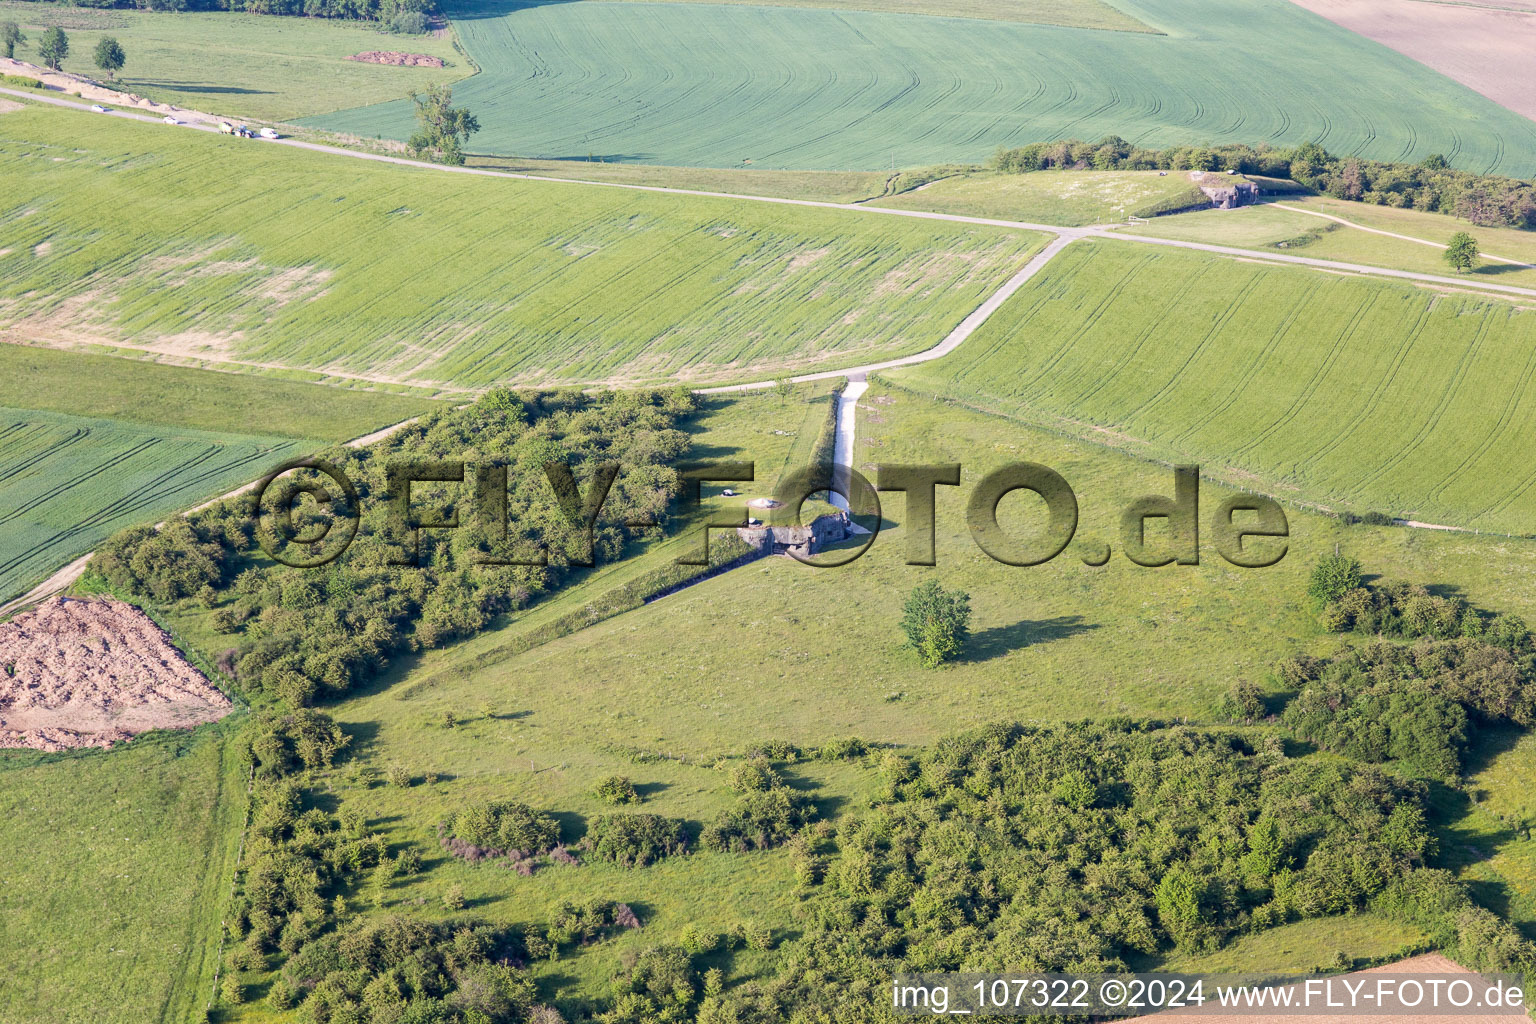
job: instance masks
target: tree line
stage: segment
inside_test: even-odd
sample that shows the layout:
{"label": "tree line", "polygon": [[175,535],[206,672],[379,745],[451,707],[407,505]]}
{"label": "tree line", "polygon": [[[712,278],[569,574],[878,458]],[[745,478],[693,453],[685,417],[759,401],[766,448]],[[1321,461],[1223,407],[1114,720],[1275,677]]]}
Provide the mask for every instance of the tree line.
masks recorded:
{"label": "tree line", "polygon": [[[247,695],[264,694],[293,709],[339,695],[380,672],[393,657],[473,635],[499,616],[563,585],[577,567],[621,558],[638,522],[664,523],[680,486],[674,465],[689,452],[689,436],[678,427],[698,403],[688,390],[601,393],[492,391],[469,407],[431,414],[370,447],[330,449],[322,455],[356,484],[359,509],[340,496],[330,510],[360,513],[357,535],[343,556],[320,569],[277,565],[261,551],[248,496],[226,500],[190,517],[121,531],[99,548],[89,568],[119,593],[165,603],[191,599],[210,608],[212,626],[231,639],[219,662]],[[477,516],[465,500],[470,483],[416,484],[409,489],[411,514],[420,522],[460,521],[460,529],[411,531],[400,521],[391,499],[401,486],[388,475],[392,463],[463,459],[467,452],[505,468],[502,496],[505,516]],[[620,467],[588,540],[550,484],[546,466],[567,466],[581,494],[589,494],[601,466]],[[294,518],[299,537],[311,536],[328,518],[326,508],[306,500]],[[515,558],[530,564],[542,557],[548,564],[486,565],[486,558]],[[306,470],[292,475],[291,488],[323,479]],[[269,551],[281,541],[270,524],[262,526]],[[318,544],[296,543],[302,554]],[[416,566],[402,565],[414,550]]]}
{"label": "tree line", "polygon": [[409,15],[429,16],[437,11],[435,0],[27,0],[31,2],[104,9],[134,9],[158,11],[241,11],[261,14],[376,21],[388,23]]}
{"label": "tree line", "polygon": [[1184,146],[1156,149],[1135,146],[1118,136],[1108,136],[1095,143],[1071,139],[997,150],[987,167],[1008,174],[1052,169],[1228,171],[1291,180],[1314,191],[1340,199],[1454,215],[1480,226],[1507,226],[1525,229],[1536,228],[1536,185],[1529,181],[1457,170],[1438,153],[1414,164],[1374,161],[1331,154],[1314,141],[1291,147],[1239,144]]}

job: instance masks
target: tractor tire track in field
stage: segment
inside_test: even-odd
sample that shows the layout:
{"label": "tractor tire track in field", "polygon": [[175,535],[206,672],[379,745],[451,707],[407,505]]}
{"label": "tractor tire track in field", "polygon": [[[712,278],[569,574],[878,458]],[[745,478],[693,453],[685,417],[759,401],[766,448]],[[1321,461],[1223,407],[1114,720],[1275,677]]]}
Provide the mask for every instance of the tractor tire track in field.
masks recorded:
{"label": "tractor tire track in field", "polygon": [[[1035,231],[1053,236],[1050,242],[934,348],[906,357],[875,362],[852,368],[814,372],[788,378],[796,382],[846,377],[925,362],[943,357],[959,346],[1005,302],[1068,245],[1082,238],[1105,237],[1134,244],[1163,245],[1259,262],[1271,266],[1287,264],[1346,273],[1467,287],[1465,280],[1238,248],[1124,234],[1110,234],[1108,226],[1075,228],[880,207],[665,187],[564,179],[475,168],[428,165],[398,157],[348,151],[329,146],[289,139],[275,143],[331,155],[399,165],[413,169],[513,179],[549,181],[572,187],[602,187],[846,211],[881,216],[902,216],[946,222],[977,224]],[[773,380],[753,383],[701,389],[702,393],[720,393],[772,387]],[[1536,290],[1478,282],[1482,290],[1536,297]],[[30,100],[80,109],[84,105],[49,97],[1,89]],[[113,111],[109,116],[151,122],[156,119],[126,111]],[[1336,345],[1327,362],[1330,366],[1339,349]],[[1346,336],[1357,328],[1353,324]]]}
{"label": "tractor tire track in field", "polygon": [[1395,455],[1361,480],[1359,485],[1364,486],[1375,482],[1402,463],[1434,432],[1445,410],[1451,403],[1470,367],[1475,361],[1490,328],[1491,320],[1484,319],[1474,337],[1467,346],[1442,392],[1434,408],[1415,434]]}
{"label": "tractor tire track in field", "polygon": [[1536,367],[1536,350],[1533,350],[1515,381],[1495,423],[1482,440],[1456,467],[1448,472],[1442,480],[1428,491],[1428,501],[1437,502],[1446,489],[1470,466],[1475,464],[1499,439],[1522,402],[1528,398],[1527,390]]}
{"label": "tractor tire track in field", "polygon": [[1353,436],[1355,430],[1368,421],[1385,397],[1389,393],[1409,355],[1423,334],[1425,324],[1433,308],[1433,303],[1425,303],[1421,308],[1417,320],[1408,333],[1406,340],[1399,348],[1387,372],[1379,378],[1371,393],[1361,405],[1349,422],[1335,432],[1334,438],[1304,457],[1303,461],[1311,463],[1318,462],[1327,457]]}
{"label": "tractor tire track in field", "polygon": [[1328,352],[1318,364],[1282,416],[1272,422],[1235,451],[1234,456],[1245,455],[1253,451],[1299,415],[1313,397],[1322,381],[1328,376],[1336,362],[1348,346],[1348,342],[1365,320],[1368,314],[1380,300],[1380,293],[1359,305],[1349,323],[1336,337]]}

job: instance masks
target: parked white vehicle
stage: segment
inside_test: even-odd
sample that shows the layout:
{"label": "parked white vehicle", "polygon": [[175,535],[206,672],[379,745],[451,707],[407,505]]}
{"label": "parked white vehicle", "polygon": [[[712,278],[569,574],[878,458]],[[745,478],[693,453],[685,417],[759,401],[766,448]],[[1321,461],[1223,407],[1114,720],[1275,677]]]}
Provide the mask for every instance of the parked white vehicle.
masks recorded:
{"label": "parked white vehicle", "polygon": [[263,139],[275,140],[281,137],[277,131],[270,127],[264,127],[260,129],[259,134]]}
{"label": "parked white vehicle", "polygon": [[166,115],[163,119],[164,123],[171,125],[180,125],[182,122],[172,115]]}
{"label": "parked white vehicle", "polygon": [[99,104],[93,104],[89,107],[93,112],[104,113],[109,112],[109,108]]}

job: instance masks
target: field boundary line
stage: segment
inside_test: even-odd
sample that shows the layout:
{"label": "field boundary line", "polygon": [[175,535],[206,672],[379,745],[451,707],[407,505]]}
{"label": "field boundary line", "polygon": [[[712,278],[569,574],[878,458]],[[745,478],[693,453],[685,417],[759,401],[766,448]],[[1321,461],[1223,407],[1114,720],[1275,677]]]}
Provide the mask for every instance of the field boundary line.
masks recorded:
{"label": "field boundary line", "polygon": [[[82,576],[87,565],[95,554],[94,550],[85,553],[25,593],[0,606],[0,620],[31,606],[35,605],[66,589]],[[359,448],[383,439],[419,421],[417,416],[342,443],[346,447]],[[183,518],[221,501],[236,497],[253,489],[260,480],[249,482],[231,491],[201,503],[180,513]],[[155,524],[156,529],[162,528],[169,519]]]}
{"label": "field boundary line", "polygon": [[1251,259],[1278,264],[1288,264],[1324,270],[1343,271],[1364,276],[1376,276],[1425,283],[1453,286],[1464,290],[1494,292],[1536,298],[1536,289],[1488,282],[1475,282],[1451,277],[1276,253],[1270,253],[1227,246],[1112,232],[1105,232],[1094,235],[1098,237],[1187,249],[1242,259]]}
{"label": "field boundary line", "polygon": [[[1322,212],[1309,210],[1277,202],[1270,205],[1276,208],[1324,219],[1366,232],[1433,247],[1444,251],[1448,245],[1430,240],[1374,228],[1334,215]],[[1529,263],[1489,253],[1479,253],[1486,258],[1514,266],[1532,269],[1536,269],[1536,264]],[[1438,0],[1424,0],[1424,2],[1438,2]]]}
{"label": "field boundary line", "polygon": [[[1469,290],[1501,293],[1536,298],[1536,289],[1476,281],[1357,264],[1211,244],[1122,233],[1113,224],[1071,227],[875,206],[628,183],[554,177],[482,168],[428,163],[392,155],[363,152],[291,138],[264,141],[269,144],[423,170],[517,180],[523,180],[742,201],[931,220],[1036,232],[1070,240],[1085,237],[1111,238],[1275,263],[1284,263],[1456,287]],[[0,93],[73,110],[89,111],[88,104],[1,87]],[[102,115],[161,125],[160,118],[128,110],[112,110]],[[215,126],[188,123],[179,127],[217,133]],[[824,376],[841,376],[851,371],[829,372]],[[812,376],[794,379],[818,379]]]}
{"label": "field boundary line", "polygon": [[[792,383],[812,382],[840,377],[861,376],[873,372],[928,362],[942,357],[954,351],[979,328],[1010,298],[1027,282],[1038,273],[1063,249],[1083,235],[1061,233],[1029,259],[1027,263],[934,347],[908,356],[837,370],[823,371],[786,378]],[[765,389],[774,386],[774,380],[697,389],[698,394],[721,394]]]}

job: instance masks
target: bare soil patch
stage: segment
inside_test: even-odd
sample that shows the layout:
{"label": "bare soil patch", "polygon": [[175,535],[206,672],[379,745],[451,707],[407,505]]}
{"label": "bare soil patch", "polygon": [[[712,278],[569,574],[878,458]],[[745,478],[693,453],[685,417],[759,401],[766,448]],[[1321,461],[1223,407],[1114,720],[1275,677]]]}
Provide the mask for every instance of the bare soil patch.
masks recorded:
{"label": "bare soil patch", "polygon": [[174,105],[157,103],[135,94],[116,90],[86,77],[61,71],[57,72],[14,59],[0,58],[0,72],[39,80],[50,90],[73,94],[86,100],[158,114],[172,114],[181,120],[212,123],[218,119],[206,113],[178,107]]}
{"label": "bare soil patch", "polygon": [[429,67],[440,68],[445,66],[445,62],[440,58],[430,55],[390,51],[367,51],[346,58],[355,61],[394,66]]}
{"label": "bare soil patch", "polygon": [[58,597],[0,626],[0,748],[29,748],[52,751],[89,746],[107,747],[151,729],[188,728],[222,718],[232,710],[231,702],[180,654],[166,633],[136,607],[113,599],[75,599]]}
{"label": "bare soil patch", "polygon": [[1531,75],[1531,54],[1536,52],[1536,12],[1498,7],[1426,2],[1419,0],[1292,0],[1300,6],[1358,34],[1388,46],[1452,78],[1513,111],[1536,121],[1536,76]]}

